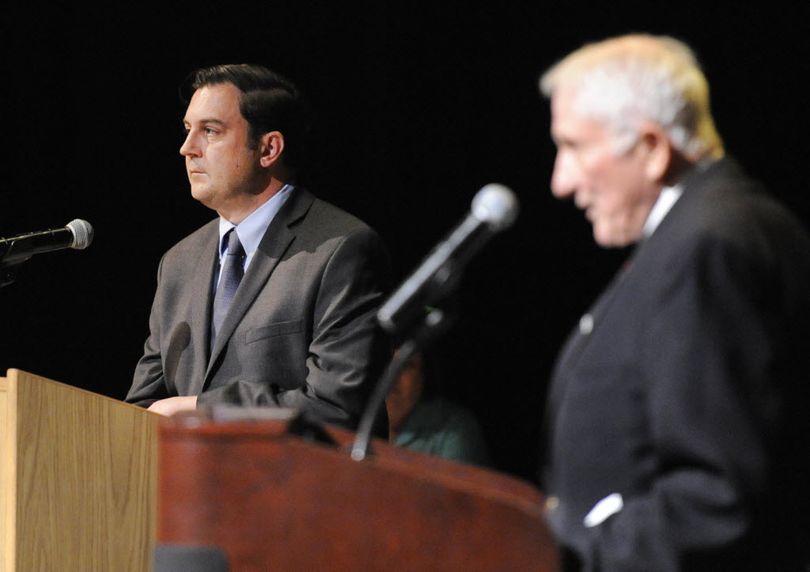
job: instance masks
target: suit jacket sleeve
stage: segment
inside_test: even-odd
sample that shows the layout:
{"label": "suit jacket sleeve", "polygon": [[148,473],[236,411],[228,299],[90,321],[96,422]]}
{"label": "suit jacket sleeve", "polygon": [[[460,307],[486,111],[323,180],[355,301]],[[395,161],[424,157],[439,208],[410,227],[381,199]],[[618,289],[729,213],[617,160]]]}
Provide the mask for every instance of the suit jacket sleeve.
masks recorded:
{"label": "suit jacket sleeve", "polygon": [[[161,354],[160,333],[160,324],[159,317],[161,313],[160,302],[161,298],[156,295],[153,301],[149,321],[150,333],[144,345],[144,353],[136,366],[133,383],[125,399],[128,402],[144,407],[148,407],[157,400],[170,397],[164,374]],[[165,254],[159,264],[157,276],[158,285],[160,284]]]}

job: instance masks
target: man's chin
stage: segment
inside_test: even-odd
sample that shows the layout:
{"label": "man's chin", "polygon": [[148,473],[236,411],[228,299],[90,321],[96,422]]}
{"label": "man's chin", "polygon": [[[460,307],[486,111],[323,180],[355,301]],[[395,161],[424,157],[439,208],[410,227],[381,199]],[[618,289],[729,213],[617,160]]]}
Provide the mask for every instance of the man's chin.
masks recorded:
{"label": "man's chin", "polygon": [[191,194],[193,198],[205,205],[210,198],[211,194],[207,188],[197,185],[192,184],[191,189]]}
{"label": "man's chin", "polygon": [[620,232],[615,229],[600,229],[596,224],[593,228],[593,237],[598,246],[605,248],[621,248],[631,245],[639,239],[631,237],[629,233],[624,232]]}

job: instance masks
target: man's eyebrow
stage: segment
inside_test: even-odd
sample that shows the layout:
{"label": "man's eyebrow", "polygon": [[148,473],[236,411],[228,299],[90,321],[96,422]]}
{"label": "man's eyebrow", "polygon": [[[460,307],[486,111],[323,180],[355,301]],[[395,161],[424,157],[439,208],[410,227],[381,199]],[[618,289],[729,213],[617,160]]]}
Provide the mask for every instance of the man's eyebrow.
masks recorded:
{"label": "man's eyebrow", "polygon": [[[214,118],[203,118],[196,123],[203,124],[215,124],[219,126],[223,126],[225,125],[224,121]],[[189,125],[191,122],[186,119],[183,120],[183,125]]]}

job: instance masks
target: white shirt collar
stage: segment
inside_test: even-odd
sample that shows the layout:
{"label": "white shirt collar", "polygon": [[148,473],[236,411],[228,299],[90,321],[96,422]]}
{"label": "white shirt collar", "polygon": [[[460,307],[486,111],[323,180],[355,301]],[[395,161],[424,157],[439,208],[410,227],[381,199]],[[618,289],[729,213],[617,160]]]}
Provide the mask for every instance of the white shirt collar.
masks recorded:
{"label": "white shirt collar", "polygon": [[683,188],[681,184],[663,188],[659,196],[649,214],[642,229],[642,234],[643,238],[649,238],[683,193]]}
{"label": "white shirt collar", "polygon": [[[664,187],[649,214],[642,230],[642,238],[649,238],[653,233],[683,193],[683,184],[680,182],[673,186]],[[700,160],[695,164],[694,169],[700,172],[706,171],[718,159],[709,158],[705,158]]]}
{"label": "white shirt collar", "polygon": [[292,185],[286,184],[275,194],[251,213],[237,225],[235,225],[221,216],[219,222],[219,251],[221,257],[223,253],[222,242],[224,235],[233,227],[246,254],[245,263],[246,269],[271,222],[282,207],[294,189]]}

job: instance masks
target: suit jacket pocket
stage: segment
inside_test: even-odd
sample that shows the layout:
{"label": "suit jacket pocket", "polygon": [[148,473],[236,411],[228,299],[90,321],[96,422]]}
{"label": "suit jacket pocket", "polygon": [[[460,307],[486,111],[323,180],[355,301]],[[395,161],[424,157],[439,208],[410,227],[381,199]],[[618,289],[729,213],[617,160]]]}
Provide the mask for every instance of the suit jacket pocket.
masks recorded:
{"label": "suit jacket pocket", "polygon": [[246,343],[250,344],[257,341],[268,338],[278,336],[288,335],[302,332],[304,328],[304,319],[273,323],[265,326],[254,328],[246,333]]}

